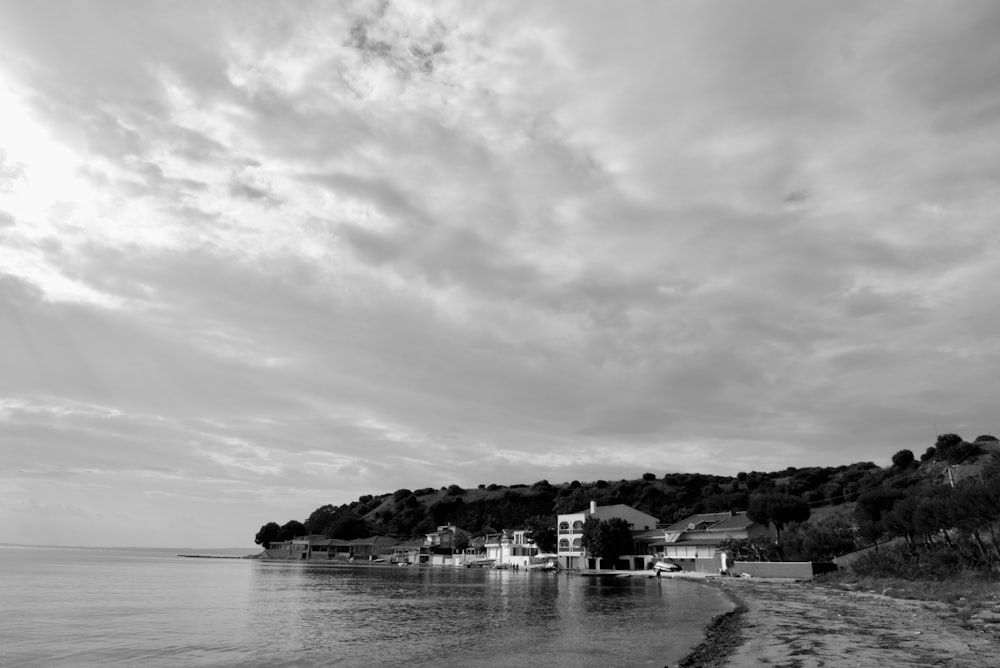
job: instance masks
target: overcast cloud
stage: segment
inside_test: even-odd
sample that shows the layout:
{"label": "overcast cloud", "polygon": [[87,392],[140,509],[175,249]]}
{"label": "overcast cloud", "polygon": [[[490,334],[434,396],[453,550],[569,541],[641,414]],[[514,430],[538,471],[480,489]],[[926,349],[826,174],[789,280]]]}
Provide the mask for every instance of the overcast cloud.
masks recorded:
{"label": "overcast cloud", "polygon": [[521,3],[0,1],[0,521],[6,541],[53,544],[210,546],[249,545],[261,523],[304,518],[318,506],[405,487],[629,478],[672,471],[720,473],[871,461],[883,464],[901,447],[920,453],[941,433],[999,432],[995,394],[1000,349],[1000,224],[1000,5],[990,2]]}

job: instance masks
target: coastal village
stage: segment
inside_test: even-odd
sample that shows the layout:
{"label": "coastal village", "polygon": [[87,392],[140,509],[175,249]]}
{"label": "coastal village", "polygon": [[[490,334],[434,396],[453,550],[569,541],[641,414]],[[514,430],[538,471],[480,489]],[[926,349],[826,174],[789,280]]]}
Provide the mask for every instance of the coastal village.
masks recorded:
{"label": "coastal village", "polygon": [[[544,552],[536,545],[526,528],[459,539],[465,532],[453,525],[440,525],[421,540],[400,541],[387,535],[347,540],[311,535],[270,543],[261,556],[267,559],[353,564],[379,564],[401,566],[473,567],[521,570],[620,571],[669,572],[765,576],[804,579],[811,577],[816,567],[810,562],[737,562],[723,549],[727,541],[744,540],[763,536],[776,540],[775,527],[752,521],[745,511],[735,511],[695,514],[665,526],[655,517],[624,504],[600,506],[592,500],[589,506],[577,512],[557,515],[557,552]],[[583,545],[584,526],[588,518],[605,521],[621,520],[627,523],[632,539],[632,550],[611,561],[590,555]]]}

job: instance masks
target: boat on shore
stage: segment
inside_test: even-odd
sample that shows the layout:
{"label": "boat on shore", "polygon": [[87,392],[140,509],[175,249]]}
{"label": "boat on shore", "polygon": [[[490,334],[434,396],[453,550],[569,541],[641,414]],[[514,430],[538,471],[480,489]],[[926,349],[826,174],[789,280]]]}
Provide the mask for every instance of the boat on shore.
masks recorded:
{"label": "boat on shore", "polygon": [[653,570],[658,573],[663,572],[677,572],[683,570],[678,564],[662,559],[653,564]]}

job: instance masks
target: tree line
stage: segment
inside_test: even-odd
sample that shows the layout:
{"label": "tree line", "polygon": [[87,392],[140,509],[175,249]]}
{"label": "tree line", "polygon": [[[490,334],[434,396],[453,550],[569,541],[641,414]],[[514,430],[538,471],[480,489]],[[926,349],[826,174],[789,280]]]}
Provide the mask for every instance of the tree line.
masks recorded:
{"label": "tree line", "polygon": [[[893,454],[891,467],[880,467],[869,461],[834,467],[789,468],[772,472],[749,471],[731,477],[696,473],[643,474],[639,479],[551,484],[544,479],[531,485],[482,484],[471,490],[455,485],[362,496],[349,504],[320,506],[303,521],[267,522],[254,538],[261,545],[312,533],[346,540],[386,534],[402,540],[421,537],[448,523],[473,536],[504,530],[530,528],[543,550],[554,551],[556,514],[580,511],[594,501],[601,505],[625,504],[670,523],[698,513],[746,510],[752,519],[775,526],[779,541],[738,542],[730,546],[737,553],[772,559],[825,560],[887,535],[902,535],[913,549],[950,541],[940,533],[943,526],[965,527],[984,518],[992,498],[976,496],[963,484],[959,492],[947,491],[939,485],[927,485],[921,473],[928,465],[957,465],[981,454],[981,445],[997,439],[984,434],[971,443],[954,434],[944,434],[918,458],[908,449]],[[613,530],[594,526],[584,537],[593,554],[611,555],[620,546]],[[854,519],[810,521],[811,509],[856,502]],[[980,523],[968,534],[982,555],[987,546],[979,532],[986,531],[994,547],[993,527]]]}
{"label": "tree line", "polygon": [[402,489],[379,495],[362,495],[358,500],[338,506],[328,504],[315,509],[306,519],[263,524],[255,539],[260,544],[313,533],[347,540],[375,535],[392,535],[403,539],[420,537],[443,524],[452,524],[475,535],[534,524],[555,524],[556,514],[580,511],[594,501],[601,505],[625,504],[670,523],[696,513],[747,510],[753,497],[771,494],[794,496],[807,503],[838,503],[855,499],[863,490],[882,481],[884,470],[869,461],[844,466],[830,467],[790,468],[773,472],[750,471],[731,476],[692,473],[644,474],[641,478],[552,484],[544,479],[533,484],[510,485],[484,484],[470,490],[454,485],[440,488]]}

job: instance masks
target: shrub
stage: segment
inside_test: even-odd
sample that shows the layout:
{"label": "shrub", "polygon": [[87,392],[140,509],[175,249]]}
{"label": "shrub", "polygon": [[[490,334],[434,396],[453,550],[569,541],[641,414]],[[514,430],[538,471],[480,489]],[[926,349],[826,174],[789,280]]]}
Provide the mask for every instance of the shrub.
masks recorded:
{"label": "shrub", "polygon": [[871,551],[859,557],[851,564],[851,568],[854,573],[861,576],[882,577],[899,577],[912,578],[912,571],[903,551],[891,549],[884,549],[879,551]]}
{"label": "shrub", "polygon": [[883,549],[877,552],[871,551],[858,558],[851,566],[854,573],[861,576],[888,578],[898,578],[910,580],[945,580],[953,577],[967,568],[970,564],[966,563],[959,551],[943,546],[927,549],[901,547]]}
{"label": "shrub", "polygon": [[894,468],[901,469],[906,469],[911,467],[915,462],[915,458],[913,452],[907,449],[903,449],[895,453],[892,457],[892,464]]}

